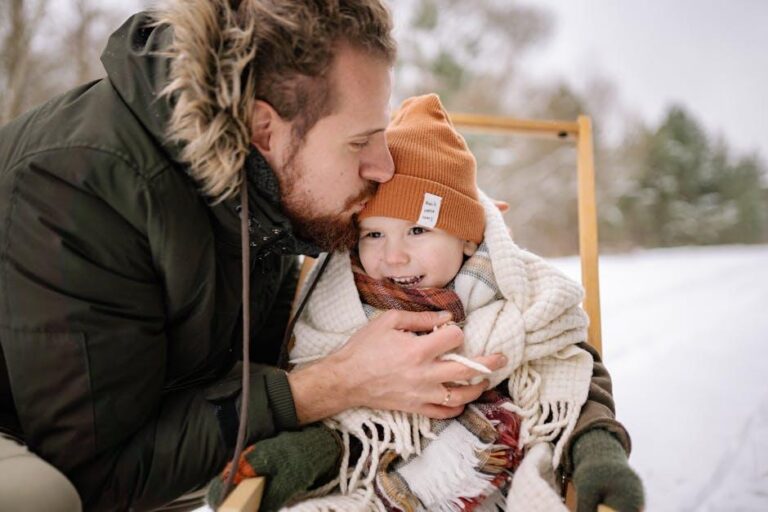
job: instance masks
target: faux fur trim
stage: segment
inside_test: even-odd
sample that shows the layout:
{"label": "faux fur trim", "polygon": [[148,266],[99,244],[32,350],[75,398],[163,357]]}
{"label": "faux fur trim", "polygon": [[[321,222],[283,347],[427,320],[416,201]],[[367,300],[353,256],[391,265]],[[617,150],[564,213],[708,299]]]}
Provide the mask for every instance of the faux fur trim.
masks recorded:
{"label": "faux fur trim", "polygon": [[169,0],[153,14],[157,24],[169,24],[173,30],[173,41],[165,53],[171,60],[169,82],[161,94],[171,96],[173,108],[167,131],[170,140],[182,144],[181,159],[189,165],[191,174],[201,185],[202,191],[216,202],[226,199],[237,192],[241,181],[240,170],[251,147],[250,120],[254,98],[254,83],[250,80],[241,84],[243,72],[253,58],[256,50],[254,43],[257,16],[253,15],[240,19],[227,0]]}

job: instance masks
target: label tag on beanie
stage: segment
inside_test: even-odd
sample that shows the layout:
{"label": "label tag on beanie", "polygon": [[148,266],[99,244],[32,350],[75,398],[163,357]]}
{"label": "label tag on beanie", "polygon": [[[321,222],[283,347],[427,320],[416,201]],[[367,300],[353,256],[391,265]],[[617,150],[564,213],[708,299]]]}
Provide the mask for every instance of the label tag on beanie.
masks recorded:
{"label": "label tag on beanie", "polygon": [[442,199],[440,196],[434,195],[429,193],[425,193],[420,215],[416,223],[424,227],[433,228],[436,226],[439,216]]}

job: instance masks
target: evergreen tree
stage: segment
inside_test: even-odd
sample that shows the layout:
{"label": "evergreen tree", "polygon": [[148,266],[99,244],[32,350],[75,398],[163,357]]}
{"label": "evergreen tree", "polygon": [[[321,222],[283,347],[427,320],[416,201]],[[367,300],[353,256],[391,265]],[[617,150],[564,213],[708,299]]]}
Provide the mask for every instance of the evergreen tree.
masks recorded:
{"label": "evergreen tree", "polygon": [[643,139],[632,144],[635,150],[640,148],[641,152],[633,184],[619,201],[627,229],[637,244],[648,247],[729,243],[753,243],[766,241],[766,231],[768,206],[765,201],[765,188],[761,181],[766,171],[756,156],[742,158],[734,163],[723,140],[712,144],[702,127],[682,107],[676,106],[670,109],[657,130],[643,134]]}

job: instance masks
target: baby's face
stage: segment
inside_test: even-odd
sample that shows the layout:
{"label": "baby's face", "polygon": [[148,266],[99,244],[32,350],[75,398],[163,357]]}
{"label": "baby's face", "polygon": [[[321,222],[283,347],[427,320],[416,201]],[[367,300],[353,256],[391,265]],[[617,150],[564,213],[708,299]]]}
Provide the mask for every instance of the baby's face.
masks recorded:
{"label": "baby's face", "polygon": [[461,268],[464,254],[471,255],[475,246],[441,230],[426,228],[401,219],[386,217],[367,217],[360,222],[359,254],[364,270],[370,277],[380,280],[385,279],[404,287],[419,288],[441,288],[446,286],[455,276]]}

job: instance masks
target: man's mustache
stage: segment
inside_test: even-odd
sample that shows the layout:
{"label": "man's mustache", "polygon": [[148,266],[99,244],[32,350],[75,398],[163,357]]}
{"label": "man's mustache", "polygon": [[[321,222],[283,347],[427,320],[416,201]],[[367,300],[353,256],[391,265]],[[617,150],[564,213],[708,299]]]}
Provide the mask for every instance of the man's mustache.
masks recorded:
{"label": "man's mustache", "polygon": [[364,187],[362,191],[358,195],[351,199],[347,201],[347,204],[345,206],[345,210],[350,208],[364,201],[371,199],[376,192],[378,188],[379,183],[377,182],[369,181]]}

